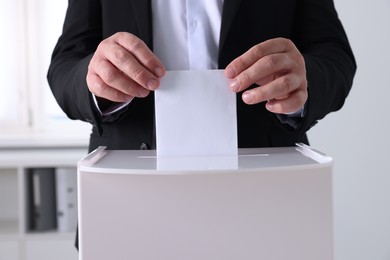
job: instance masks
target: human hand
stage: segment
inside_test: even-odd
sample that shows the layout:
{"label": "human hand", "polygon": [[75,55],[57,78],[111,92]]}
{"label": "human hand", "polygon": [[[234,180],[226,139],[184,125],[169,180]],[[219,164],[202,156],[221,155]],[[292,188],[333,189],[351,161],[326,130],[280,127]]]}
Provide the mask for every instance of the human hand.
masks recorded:
{"label": "human hand", "polygon": [[[225,76],[231,80],[230,88],[235,92],[243,91],[242,98],[246,104],[254,104],[266,101],[266,108],[273,113],[285,114],[297,111],[303,107],[308,97],[305,63],[303,56],[296,47],[291,40],[280,38],[266,41],[256,45],[228,65],[225,70]],[[247,90],[253,84],[260,86]]]}
{"label": "human hand", "polygon": [[132,34],[124,32],[119,32],[104,40],[100,43],[90,62],[86,79],[89,90],[96,96],[105,99],[116,102],[125,102],[130,100],[134,97],[146,97],[150,91],[158,88],[160,79],[165,73],[165,69],[160,61],[145,44],[142,40]]}

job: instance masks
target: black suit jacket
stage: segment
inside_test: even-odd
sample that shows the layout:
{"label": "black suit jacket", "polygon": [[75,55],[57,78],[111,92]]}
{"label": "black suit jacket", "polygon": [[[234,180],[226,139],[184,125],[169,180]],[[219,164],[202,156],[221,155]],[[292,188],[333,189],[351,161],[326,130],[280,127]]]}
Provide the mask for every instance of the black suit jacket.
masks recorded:
{"label": "black suit jacket", "polygon": [[[225,68],[230,62],[253,46],[268,39],[280,37],[290,38],[304,55],[307,73],[309,98],[305,107],[306,115],[300,121],[298,127],[293,128],[283,123],[273,114],[266,110],[263,103],[255,105],[245,105],[241,100],[241,93],[237,97],[238,131],[239,147],[291,146],[298,142],[307,142],[306,131],[327,114],[341,108],[350,89],[356,68],[355,61],[345,33],[336,13],[332,0],[225,0],[223,9],[218,62],[221,69]],[[100,145],[104,145],[111,149],[138,149],[142,147],[155,148],[154,113],[154,97],[152,92],[147,98],[133,100],[129,106],[121,112],[103,118],[97,112],[86,83],[87,68],[90,60],[99,43],[104,39],[119,31],[125,31],[137,35],[152,49],[152,18],[150,1],[144,0],[70,0],[63,31],[54,50],[48,74],[49,83],[56,99],[69,118],[83,120],[93,125],[90,143],[90,151]]]}

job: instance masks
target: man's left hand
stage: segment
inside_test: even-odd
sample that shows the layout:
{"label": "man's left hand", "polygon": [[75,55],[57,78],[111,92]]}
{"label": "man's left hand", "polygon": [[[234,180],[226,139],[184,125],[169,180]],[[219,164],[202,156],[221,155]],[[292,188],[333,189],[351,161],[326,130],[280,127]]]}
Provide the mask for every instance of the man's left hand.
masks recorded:
{"label": "man's left hand", "polygon": [[[266,101],[266,108],[273,113],[284,114],[291,113],[297,111],[303,107],[308,97],[305,63],[303,56],[291,40],[280,38],[276,38],[257,44],[245,53],[233,61],[225,68],[225,76],[231,80],[230,88],[235,92],[243,91],[242,98],[246,104],[255,104]],[[257,87],[247,90],[252,84],[257,84]]]}

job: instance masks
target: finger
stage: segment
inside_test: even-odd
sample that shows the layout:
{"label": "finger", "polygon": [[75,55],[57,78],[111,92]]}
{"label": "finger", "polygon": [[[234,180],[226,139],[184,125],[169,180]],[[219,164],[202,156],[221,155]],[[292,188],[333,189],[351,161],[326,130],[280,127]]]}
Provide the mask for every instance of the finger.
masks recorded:
{"label": "finger", "polygon": [[279,114],[285,114],[292,113],[297,111],[303,107],[307,100],[307,93],[300,89],[295,92],[291,94],[288,98],[276,100],[271,100],[266,103],[266,108],[271,112]]}
{"label": "finger", "polygon": [[293,45],[290,40],[285,39],[281,38],[273,39],[261,43],[254,46],[242,55],[234,60],[227,66],[225,70],[225,74],[227,78],[232,79],[251,66],[260,59],[268,55],[278,53],[283,53],[288,51],[293,47],[290,45]]}
{"label": "finger", "polygon": [[283,53],[282,54],[278,53],[279,54],[272,54],[264,57],[260,59],[251,66],[239,74],[236,78],[232,80],[231,87],[232,91],[238,92],[246,89],[255,83],[259,85],[264,85],[270,82],[275,79],[278,75],[285,74],[295,66],[295,63],[290,56],[290,55]]}
{"label": "finger", "polygon": [[278,99],[282,99],[285,97],[290,96],[291,93],[296,91],[300,86],[304,87],[299,77],[294,74],[289,74],[282,76],[267,84],[245,91],[242,96],[244,102],[248,104],[254,104],[262,102],[267,100]]}
{"label": "finger", "polygon": [[135,82],[125,75],[114,66],[107,60],[101,60],[99,64],[95,67],[95,71],[103,82],[108,86],[117,90],[129,96],[144,97],[148,95],[149,91]]}
{"label": "finger", "polygon": [[[104,82],[97,74],[92,73],[88,73],[87,76],[87,83],[90,90],[94,95],[100,97],[116,102],[126,102],[132,99],[134,97],[129,95],[128,95],[116,89],[111,87]],[[147,94],[144,96],[147,96],[148,92]]]}
{"label": "finger", "polygon": [[158,88],[159,84],[159,79],[139,62],[134,56],[121,46],[117,44],[115,44],[110,47],[111,49],[107,52],[106,57],[113,65],[121,71],[128,77],[143,87],[150,90],[154,90]]}
{"label": "finger", "polygon": [[157,77],[160,78],[165,74],[165,69],[162,63],[158,58],[148,47],[142,40],[132,34],[124,33],[125,34],[120,34],[118,38],[117,43],[122,46],[136,58],[140,64],[146,68]]}

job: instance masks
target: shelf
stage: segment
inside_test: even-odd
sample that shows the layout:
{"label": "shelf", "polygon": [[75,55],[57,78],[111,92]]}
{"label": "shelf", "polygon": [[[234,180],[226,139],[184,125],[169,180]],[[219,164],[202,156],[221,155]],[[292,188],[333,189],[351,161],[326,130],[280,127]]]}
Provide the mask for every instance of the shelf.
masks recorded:
{"label": "shelf", "polygon": [[73,165],[76,166],[77,161],[87,155],[87,147],[77,148],[66,148],[46,148],[24,149],[14,148],[0,149],[0,168],[23,167],[57,167]]}
{"label": "shelf", "polygon": [[[70,138],[58,139],[56,140],[55,136],[46,136],[46,137],[35,135],[33,140],[27,140],[32,136],[27,135],[20,139],[19,143],[5,137],[0,134],[0,259],[18,260],[53,259],[62,260],[77,259],[78,255],[74,245],[76,231],[64,232],[60,232],[56,230],[40,232],[36,231],[30,232],[27,229],[29,219],[29,199],[31,198],[28,192],[29,186],[29,175],[33,169],[42,168],[50,168],[54,169],[61,168],[76,168],[77,162],[88,154],[87,144],[79,142],[75,139]],[[46,143],[38,141],[45,137]],[[61,143],[57,142],[61,139]]]}
{"label": "shelf", "polygon": [[5,237],[5,235],[8,239],[11,236],[18,236],[19,232],[18,224],[18,220],[15,219],[7,220],[0,219],[0,238]]}
{"label": "shelf", "polygon": [[3,169],[2,170],[0,166],[0,236],[5,235],[14,234],[18,234],[19,230],[19,206],[18,179],[17,169],[7,168]]}
{"label": "shelf", "polygon": [[90,127],[87,123],[81,127],[79,126],[74,128],[74,129],[67,127],[60,126],[54,129],[42,131],[37,131],[29,130],[21,131],[15,130],[5,131],[4,129],[0,129],[0,148],[39,148],[76,147],[86,147],[88,146],[90,131]]}
{"label": "shelf", "polygon": [[71,240],[75,239],[75,237],[76,231],[70,232],[59,232],[55,230],[51,230],[53,231],[39,232],[28,232],[25,236],[26,239],[31,240]]}

